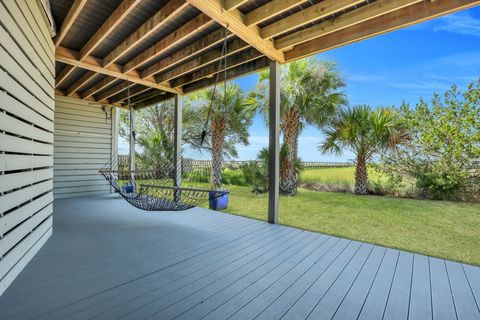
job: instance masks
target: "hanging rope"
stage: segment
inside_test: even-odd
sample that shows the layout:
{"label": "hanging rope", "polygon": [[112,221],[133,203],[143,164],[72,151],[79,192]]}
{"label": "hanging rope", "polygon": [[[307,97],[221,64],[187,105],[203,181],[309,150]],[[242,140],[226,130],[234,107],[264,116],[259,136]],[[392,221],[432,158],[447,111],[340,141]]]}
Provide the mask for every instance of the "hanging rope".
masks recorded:
{"label": "hanging rope", "polygon": [[226,76],[227,68],[227,55],[228,33],[228,24],[225,29],[225,33],[224,38],[221,54],[221,58],[218,65],[217,72],[214,83],[212,91],[212,98],[209,103],[209,106],[207,110],[207,115],[203,130],[201,136],[200,142],[200,146],[202,146],[207,134],[211,111],[214,101],[216,92],[217,84],[219,80],[221,72],[222,64],[224,62],[224,84],[225,88],[224,95],[224,100],[226,103],[226,86],[227,74]]}

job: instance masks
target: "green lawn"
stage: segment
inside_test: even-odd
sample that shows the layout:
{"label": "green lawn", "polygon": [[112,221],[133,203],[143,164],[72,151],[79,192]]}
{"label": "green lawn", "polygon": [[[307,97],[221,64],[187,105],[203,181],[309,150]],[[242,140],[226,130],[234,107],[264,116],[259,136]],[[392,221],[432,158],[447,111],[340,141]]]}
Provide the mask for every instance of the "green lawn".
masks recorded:
{"label": "green lawn", "polygon": [[[321,168],[309,170],[305,170],[301,171],[300,178],[301,182],[312,183],[321,183],[329,185],[334,184],[345,184],[353,186],[354,180],[355,167],[339,167]],[[369,170],[369,177],[371,181],[376,180],[380,178],[379,174],[373,170]]]}
{"label": "green lawn", "polygon": [[[279,220],[281,224],[386,246],[469,263],[480,265],[480,204],[474,204],[394,198],[373,196],[357,196],[347,193],[318,192],[300,189],[298,195],[291,197],[281,197]],[[228,212],[262,220],[266,220],[267,194],[257,195],[251,193],[249,187],[227,186],[231,192]]]}

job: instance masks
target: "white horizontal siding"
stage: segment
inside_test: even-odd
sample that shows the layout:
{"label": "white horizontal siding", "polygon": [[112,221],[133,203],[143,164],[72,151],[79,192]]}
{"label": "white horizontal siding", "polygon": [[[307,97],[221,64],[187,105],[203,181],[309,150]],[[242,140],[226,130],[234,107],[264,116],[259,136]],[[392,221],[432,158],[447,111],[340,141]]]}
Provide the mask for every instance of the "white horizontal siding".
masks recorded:
{"label": "white horizontal siding", "polygon": [[107,116],[100,105],[94,105],[84,101],[63,97],[56,97],[55,115],[54,154],[54,198],[61,198],[97,194],[104,194],[112,192],[109,185],[98,172],[112,158],[112,124],[111,115]]}
{"label": "white horizontal siding", "polygon": [[43,18],[43,9],[36,0],[10,0],[0,2],[0,188],[0,296],[45,242],[52,232],[53,173],[54,85],[54,47],[48,32],[49,28]]}

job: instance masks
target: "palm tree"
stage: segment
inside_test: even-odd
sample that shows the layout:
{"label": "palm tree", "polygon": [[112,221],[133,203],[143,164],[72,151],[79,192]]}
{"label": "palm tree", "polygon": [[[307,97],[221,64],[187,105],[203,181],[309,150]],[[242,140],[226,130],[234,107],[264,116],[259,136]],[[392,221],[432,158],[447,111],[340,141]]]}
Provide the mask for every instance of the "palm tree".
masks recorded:
{"label": "palm tree", "polygon": [[215,90],[204,90],[187,96],[187,100],[185,106],[185,113],[190,120],[190,128],[197,132],[196,136],[199,136],[198,132],[202,129],[207,118],[208,120],[208,134],[203,144],[210,147],[212,159],[212,173],[210,181],[212,189],[219,189],[221,186],[221,177],[223,161],[224,156],[231,157],[237,157],[237,152],[234,146],[238,143],[248,145],[249,141],[249,136],[248,129],[251,124],[252,118],[254,114],[244,94],[238,85],[229,83],[225,86],[220,86]]}
{"label": "palm tree", "polygon": [[[295,164],[297,160],[299,135],[306,125],[311,124],[322,127],[346,100],[344,93],[339,90],[345,85],[334,64],[310,58],[292,62],[283,66],[281,72],[281,89],[280,94],[281,116],[281,129],[283,133],[283,141],[287,154],[280,183],[280,191],[285,194],[296,194],[298,176],[295,172]],[[264,116],[268,117],[268,88],[269,72],[265,71],[260,73],[256,90],[251,94],[252,102],[258,108],[264,111]]]}
{"label": "palm tree", "polygon": [[319,149],[324,153],[331,153],[342,154],[343,150],[347,149],[353,152],[356,158],[355,185],[354,190],[355,194],[367,194],[368,178],[367,165],[371,161],[375,154],[391,149],[393,149],[408,139],[408,133],[398,120],[396,111],[389,108],[380,108],[373,110],[370,106],[364,105],[359,106],[342,108],[330,122],[325,130],[325,141],[319,145]]}

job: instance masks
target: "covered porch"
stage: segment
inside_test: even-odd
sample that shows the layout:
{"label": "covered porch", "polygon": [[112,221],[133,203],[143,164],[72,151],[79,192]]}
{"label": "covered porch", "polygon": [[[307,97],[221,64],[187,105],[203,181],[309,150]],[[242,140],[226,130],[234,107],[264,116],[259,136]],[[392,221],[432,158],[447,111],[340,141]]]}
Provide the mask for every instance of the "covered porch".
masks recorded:
{"label": "covered porch", "polygon": [[462,264],[268,223],[199,208],[179,213],[149,213],[135,209],[116,196],[61,199],[54,202],[54,234],[0,299],[1,319],[201,319],[307,319],[478,319],[480,315],[478,304],[480,300],[480,267]]}

